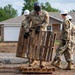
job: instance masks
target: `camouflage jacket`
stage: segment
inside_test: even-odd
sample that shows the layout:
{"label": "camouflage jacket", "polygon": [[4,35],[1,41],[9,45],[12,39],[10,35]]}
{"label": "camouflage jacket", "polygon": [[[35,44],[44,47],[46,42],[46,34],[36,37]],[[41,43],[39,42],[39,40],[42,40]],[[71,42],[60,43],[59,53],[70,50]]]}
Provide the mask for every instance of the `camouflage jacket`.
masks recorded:
{"label": "camouflage jacket", "polygon": [[26,18],[22,21],[21,26],[24,27],[25,31],[29,31],[29,24],[27,19],[29,18]]}
{"label": "camouflage jacket", "polygon": [[43,26],[42,27],[42,29],[44,29],[48,26],[49,22],[49,15],[47,11],[43,10],[41,10],[39,15],[36,14],[34,10],[33,9],[29,15],[29,20],[28,18],[29,23],[29,25],[31,21],[32,23],[31,24],[33,24],[29,27],[37,27],[39,25]]}
{"label": "camouflage jacket", "polygon": [[65,19],[62,24],[62,28],[61,37],[62,40],[71,40],[71,28],[70,21],[67,19]]}

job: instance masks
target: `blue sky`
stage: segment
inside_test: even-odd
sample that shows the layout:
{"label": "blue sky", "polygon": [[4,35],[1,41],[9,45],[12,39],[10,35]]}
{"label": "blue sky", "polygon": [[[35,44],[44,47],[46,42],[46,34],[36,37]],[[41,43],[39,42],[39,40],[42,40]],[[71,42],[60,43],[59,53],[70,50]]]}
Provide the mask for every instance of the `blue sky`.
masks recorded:
{"label": "blue sky", "polygon": [[[40,4],[42,1],[43,3],[48,2],[52,5],[51,6],[60,10],[65,9],[69,10],[67,11],[74,9],[75,11],[75,0],[39,0]],[[0,0],[0,7],[3,7],[7,5],[7,4],[11,4],[17,11],[18,9],[18,14],[21,15],[23,5],[24,1],[25,0]]]}

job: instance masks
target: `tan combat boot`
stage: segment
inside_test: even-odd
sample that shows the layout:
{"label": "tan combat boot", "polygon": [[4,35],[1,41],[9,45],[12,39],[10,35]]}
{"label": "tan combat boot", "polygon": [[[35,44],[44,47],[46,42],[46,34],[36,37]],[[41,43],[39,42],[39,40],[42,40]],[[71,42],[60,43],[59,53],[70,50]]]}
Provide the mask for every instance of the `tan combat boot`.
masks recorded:
{"label": "tan combat boot", "polygon": [[51,64],[53,66],[55,66],[57,61],[53,60]]}
{"label": "tan combat boot", "polygon": [[31,66],[33,66],[37,64],[38,65],[39,64],[38,61],[34,60],[30,65]]}
{"label": "tan combat boot", "polygon": [[42,64],[43,68],[44,67],[46,66],[46,62],[43,61]]}
{"label": "tan combat boot", "polygon": [[74,69],[73,63],[69,62],[67,66],[64,70],[70,70]]}
{"label": "tan combat boot", "polygon": [[60,69],[62,68],[61,65],[61,61],[59,61],[56,63],[56,67]]}
{"label": "tan combat boot", "polygon": [[56,61],[58,62],[52,62],[51,64],[56,67],[60,69],[62,68],[61,65],[61,61]]}

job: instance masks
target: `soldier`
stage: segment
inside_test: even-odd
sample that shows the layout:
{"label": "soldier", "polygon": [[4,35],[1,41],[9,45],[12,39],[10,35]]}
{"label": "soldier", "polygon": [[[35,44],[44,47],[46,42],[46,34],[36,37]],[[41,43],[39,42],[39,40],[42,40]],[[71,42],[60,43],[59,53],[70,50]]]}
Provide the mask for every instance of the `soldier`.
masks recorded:
{"label": "soldier", "polygon": [[57,67],[60,68],[61,68],[61,56],[64,54],[66,61],[68,64],[66,68],[64,69],[69,70],[70,70],[74,68],[71,56],[72,52],[72,48],[71,39],[71,28],[70,30],[71,25],[69,20],[67,18],[68,13],[67,10],[63,9],[60,14],[62,15],[60,16],[64,19],[62,25],[62,29],[61,36],[60,43],[56,51],[56,55],[52,63],[52,65]]}
{"label": "soldier", "polygon": [[73,19],[71,15],[67,15],[67,18],[71,21]]}
{"label": "soldier", "polygon": [[[29,13],[30,13],[29,10],[25,10],[24,14],[25,18],[22,22],[21,25],[19,38],[18,43],[17,52],[16,56],[19,57],[25,57],[25,55],[23,51],[24,40],[24,33],[27,32],[29,27],[28,26],[28,21],[27,21]],[[19,50],[21,50],[22,52],[21,56],[18,51]],[[26,36],[25,38],[27,38]]]}
{"label": "soldier", "polygon": [[[29,10],[25,10],[24,13],[25,18],[22,22],[22,27],[24,27],[26,33],[27,32],[29,31],[29,25],[27,24],[29,24],[27,20],[28,18],[28,16],[30,12]],[[25,36],[25,38],[26,38],[26,37]]]}
{"label": "soldier", "polygon": [[[44,10],[43,11],[39,2],[35,2],[34,5],[34,11],[33,9],[29,15],[29,19],[28,20],[30,25],[31,21],[32,23],[31,29],[33,30],[32,33],[35,33],[37,37],[37,34],[39,34],[39,31],[42,30],[46,30],[47,27],[49,23],[49,15],[47,11]],[[33,63],[29,65],[33,66],[36,62],[38,64],[36,60],[35,60],[32,62]],[[37,40],[35,41],[38,41],[34,43],[36,43],[39,41]]]}
{"label": "soldier", "polygon": [[71,29],[72,41],[73,39],[72,44],[73,44],[72,51],[71,59],[73,60],[73,53],[74,45],[75,43],[74,42],[75,38],[74,40],[75,36],[74,38],[75,32],[75,26],[71,23],[72,19],[73,19],[71,15],[67,15],[67,17],[70,21],[71,27],[72,25]]}

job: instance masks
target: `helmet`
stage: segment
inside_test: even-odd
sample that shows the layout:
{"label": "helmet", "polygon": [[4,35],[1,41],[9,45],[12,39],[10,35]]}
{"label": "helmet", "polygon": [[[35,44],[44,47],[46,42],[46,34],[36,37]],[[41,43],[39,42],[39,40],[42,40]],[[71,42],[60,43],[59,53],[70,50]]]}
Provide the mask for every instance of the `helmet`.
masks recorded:
{"label": "helmet", "polygon": [[67,15],[67,18],[72,20],[73,19],[71,15]]}
{"label": "helmet", "polygon": [[62,14],[68,14],[68,11],[64,9],[59,13]]}
{"label": "helmet", "polygon": [[39,11],[41,10],[41,4],[39,2],[35,2],[34,5],[34,10],[38,12]]}
{"label": "helmet", "polygon": [[30,11],[29,10],[25,10],[24,13],[24,15],[29,15]]}

